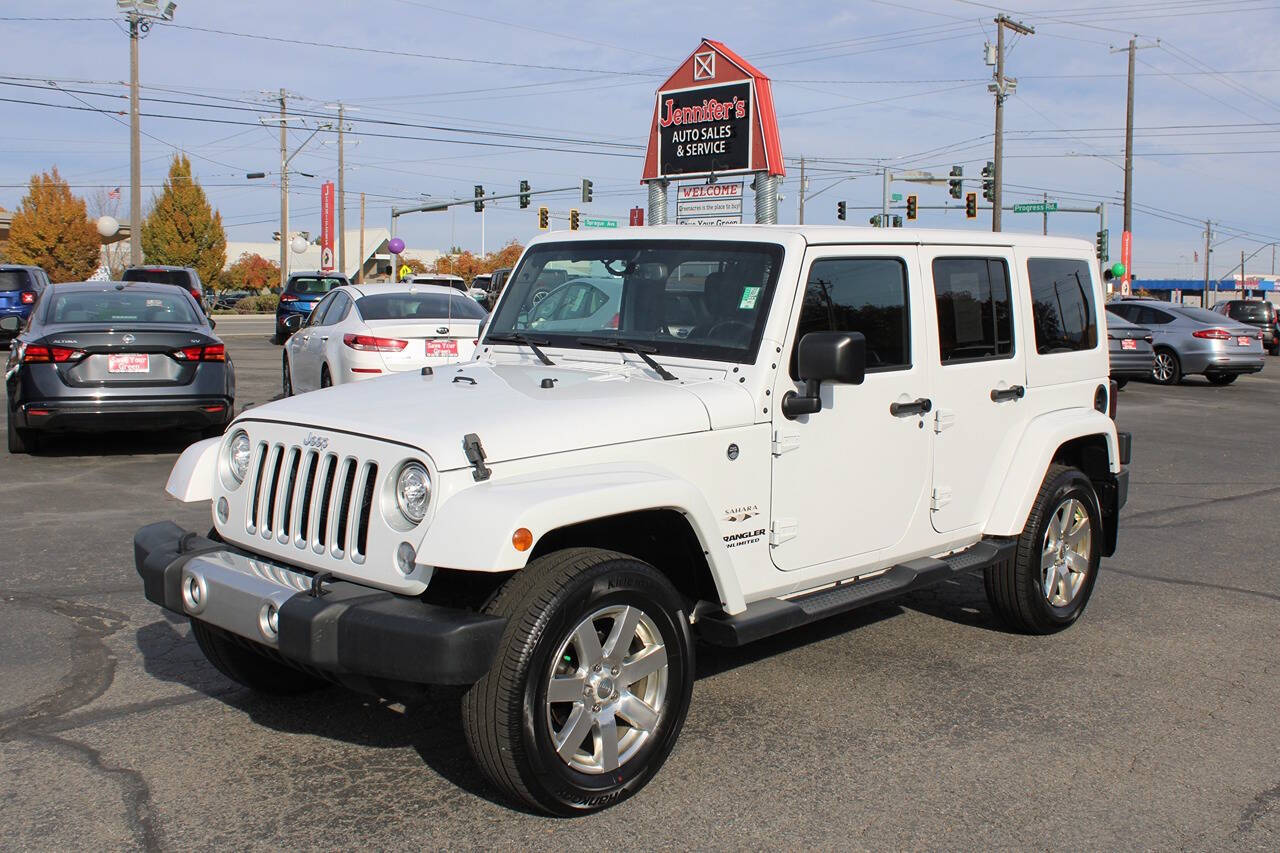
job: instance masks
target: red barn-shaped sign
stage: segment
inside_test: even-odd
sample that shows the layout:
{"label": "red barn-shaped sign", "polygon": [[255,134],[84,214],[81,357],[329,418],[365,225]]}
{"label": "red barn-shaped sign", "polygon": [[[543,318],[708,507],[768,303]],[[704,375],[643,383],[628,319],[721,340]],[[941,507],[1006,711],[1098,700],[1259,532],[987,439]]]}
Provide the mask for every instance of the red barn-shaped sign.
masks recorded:
{"label": "red barn-shaped sign", "polygon": [[642,180],[699,178],[760,172],[775,176],[785,175],[770,82],[764,74],[721,43],[705,38],[700,45],[658,89]]}

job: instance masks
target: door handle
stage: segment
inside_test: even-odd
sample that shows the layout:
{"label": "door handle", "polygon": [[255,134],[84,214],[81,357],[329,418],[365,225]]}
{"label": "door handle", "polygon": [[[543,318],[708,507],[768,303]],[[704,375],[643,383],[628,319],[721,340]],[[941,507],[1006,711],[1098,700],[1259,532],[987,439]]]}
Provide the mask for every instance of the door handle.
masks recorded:
{"label": "door handle", "polygon": [[1015,385],[1005,389],[993,389],[990,393],[990,398],[993,402],[1014,401],[1021,399],[1025,396],[1025,388],[1020,385]]}
{"label": "door handle", "polygon": [[321,341],[324,342],[328,342],[329,338],[329,336],[325,335],[326,336],[321,336]]}
{"label": "door handle", "polygon": [[890,408],[890,414],[896,417],[901,417],[915,415],[922,415],[932,410],[932,400],[923,397],[907,403],[891,403]]}

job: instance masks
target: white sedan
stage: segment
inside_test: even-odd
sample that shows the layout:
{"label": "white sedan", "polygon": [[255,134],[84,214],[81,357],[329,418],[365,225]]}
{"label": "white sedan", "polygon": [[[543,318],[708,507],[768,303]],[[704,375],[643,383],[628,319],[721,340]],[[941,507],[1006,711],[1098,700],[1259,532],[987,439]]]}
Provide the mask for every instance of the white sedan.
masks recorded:
{"label": "white sedan", "polygon": [[481,306],[458,290],[443,286],[404,284],[396,285],[349,285],[333,289],[313,310],[305,324],[285,343],[282,368],[283,392],[287,395],[391,373],[471,360],[486,313]]}

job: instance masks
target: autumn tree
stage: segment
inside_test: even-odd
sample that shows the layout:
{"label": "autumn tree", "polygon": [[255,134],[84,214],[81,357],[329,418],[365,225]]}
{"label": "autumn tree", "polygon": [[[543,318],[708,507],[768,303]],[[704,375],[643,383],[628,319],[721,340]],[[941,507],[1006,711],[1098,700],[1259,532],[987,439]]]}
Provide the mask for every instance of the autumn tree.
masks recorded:
{"label": "autumn tree", "polygon": [[141,243],[147,262],[195,268],[206,287],[221,289],[220,277],[226,262],[226,238],[220,214],[212,209],[203,190],[193,177],[189,159],[183,153],[174,156],[161,194],[154,200],[152,208],[141,227]]}
{"label": "autumn tree", "polygon": [[472,280],[477,275],[490,273],[497,269],[513,267],[524,248],[517,240],[512,240],[497,251],[481,256],[468,251],[457,251],[441,256],[435,261],[432,271],[439,274],[450,274],[457,275],[468,281]]}
{"label": "autumn tree", "polygon": [[276,286],[280,278],[279,264],[258,254],[245,252],[224,273],[220,281],[226,289],[259,290]]}
{"label": "autumn tree", "polygon": [[41,266],[54,282],[80,281],[89,278],[97,269],[100,259],[100,241],[94,225],[89,221],[85,202],[71,193],[70,187],[54,167],[51,173],[32,176],[28,192],[12,217],[6,260],[11,263]]}

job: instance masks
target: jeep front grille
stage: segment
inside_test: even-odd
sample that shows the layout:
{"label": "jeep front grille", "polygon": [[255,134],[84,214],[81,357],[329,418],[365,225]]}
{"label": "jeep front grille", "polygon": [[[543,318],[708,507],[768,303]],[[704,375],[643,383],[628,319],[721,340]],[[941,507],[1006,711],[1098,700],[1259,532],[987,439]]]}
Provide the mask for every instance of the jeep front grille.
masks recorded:
{"label": "jeep front grille", "polygon": [[253,484],[254,492],[247,505],[246,529],[248,533],[340,560],[348,559],[355,564],[364,563],[379,468],[374,462],[298,446],[262,441],[255,449],[251,476],[245,482]]}

